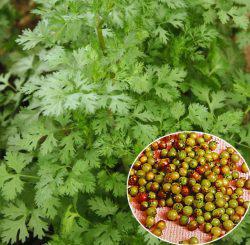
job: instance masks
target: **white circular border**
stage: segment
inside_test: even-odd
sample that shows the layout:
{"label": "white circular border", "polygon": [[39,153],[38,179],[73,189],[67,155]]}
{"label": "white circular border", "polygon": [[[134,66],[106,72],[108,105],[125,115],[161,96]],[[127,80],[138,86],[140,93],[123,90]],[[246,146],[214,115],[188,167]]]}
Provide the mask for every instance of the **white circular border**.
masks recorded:
{"label": "white circular border", "polygon": [[[128,193],[128,183],[130,171],[137,159],[140,154],[144,152],[146,148],[150,146],[152,143],[161,139],[169,136],[178,134],[183,133],[189,133],[193,132],[201,134],[207,134],[219,139],[220,141],[224,141],[225,143],[229,145],[237,152],[244,161],[245,162],[246,162],[242,155],[241,154],[236,148],[226,141],[217,136],[212,134],[199,131],[177,131],[179,132],[170,133],[160,137],[156,139],[150,143],[138,154],[130,168],[129,171],[127,179],[126,191],[127,195],[127,200],[132,213],[134,217],[145,230],[150,234],[161,241],[171,243],[169,244],[179,245],[178,243],[174,243],[169,241],[167,241],[155,235],[141,223],[134,213],[133,210],[133,209],[130,203]],[[218,241],[219,240],[225,237],[230,234],[233,230],[239,226],[244,219],[249,210],[250,206],[249,204],[247,210],[241,220],[233,229],[222,236],[214,240],[204,243],[199,243],[199,245],[203,245]],[[248,172],[250,172],[248,165],[247,164]]]}

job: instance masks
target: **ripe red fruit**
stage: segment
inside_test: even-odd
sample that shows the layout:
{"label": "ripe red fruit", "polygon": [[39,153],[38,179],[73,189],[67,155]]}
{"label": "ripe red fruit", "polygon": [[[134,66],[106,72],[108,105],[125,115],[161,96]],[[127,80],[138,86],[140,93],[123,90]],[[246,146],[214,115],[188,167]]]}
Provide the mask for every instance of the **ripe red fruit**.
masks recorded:
{"label": "ripe red fruit", "polygon": [[136,185],[136,184],[138,180],[138,179],[137,175],[132,175],[131,177],[130,175],[129,182],[128,180],[129,185]]}
{"label": "ripe red fruit", "polygon": [[158,144],[158,146],[161,150],[162,149],[166,148],[167,145],[165,141],[161,140]]}
{"label": "ripe red fruit", "polygon": [[159,168],[162,169],[166,169],[169,164],[169,158],[163,158],[165,159],[161,159],[161,161],[159,163]]}
{"label": "ripe red fruit", "polygon": [[139,203],[141,203],[145,201],[147,201],[148,197],[148,194],[146,193],[140,193],[137,195],[137,199]]}
{"label": "ripe red fruit", "polygon": [[205,170],[206,171],[210,170],[210,168],[209,164],[205,164],[204,166]]}
{"label": "ripe red fruit", "polygon": [[190,194],[190,190],[189,190],[188,186],[182,186],[182,188],[181,193],[183,197],[184,195],[184,197],[189,195]]}
{"label": "ripe red fruit", "polygon": [[161,199],[165,199],[166,197],[166,193],[162,190],[160,190],[157,194],[157,196]]}
{"label": "ripe red fruit", "polygon": [[191,173],[190,177],[195,179],[196,181],[201,179],[201,176],[198,172],[194,171],[195,172]]}
{"label": "ripe red fruit", "polygon": [[205,167],[203,166],[198,166],[196,169],[196,170],[199,174],[203,174],[205,171]]}

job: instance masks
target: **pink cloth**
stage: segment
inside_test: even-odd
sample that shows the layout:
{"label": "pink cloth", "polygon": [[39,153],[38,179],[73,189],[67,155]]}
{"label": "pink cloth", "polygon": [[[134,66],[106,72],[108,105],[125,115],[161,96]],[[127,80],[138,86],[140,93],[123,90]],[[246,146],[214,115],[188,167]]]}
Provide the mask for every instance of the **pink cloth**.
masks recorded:
{"label": "pink cloth", "polygon": [[[159,237],[161,240],[177,244],[181,241],[191,238],[192,236],[196,236],[199,240],[200,243],[206,243],[211,241],[211,235],[204,232],[199,229],[192,231],[187,230],[187,227],[180,226],[177,221],[173,222],[166,219],[166,214],[169,209],[168,207],[159,208],[161,207],[157,208],[156,222],[160,220],[166,220],[166,227],[163,232],[162,236]],[[135,217],[145,229],[150,232],[147,228],[144,227],[146,216],[145,212],[140,210],[140,206],[133,197],[132,200],[129,204],[133,214]],[[215,151],[219,153],[220,152],[228,147],[233,147],[229,143],[213,135],[213,140],[218,141],[218,146]],[[250,200],[250,191],[245,189],[244,190],[244,194],[243,196],[244,200]],[[249,177],[249,173],[240,173],[240,177],[245,177],[247,180]],[[237,150],[236,151],[240,156],[240,160],[238,166],[245,162],[243,158]],[[234,189],[236,187],[230,186]],[[175,135],[174,133],[170,135]]]}

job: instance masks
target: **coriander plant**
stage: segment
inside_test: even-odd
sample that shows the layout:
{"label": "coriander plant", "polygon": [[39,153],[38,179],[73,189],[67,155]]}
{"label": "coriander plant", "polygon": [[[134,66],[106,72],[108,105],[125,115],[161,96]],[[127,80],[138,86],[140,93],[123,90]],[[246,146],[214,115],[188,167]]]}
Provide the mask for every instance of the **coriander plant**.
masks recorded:
{"label": "coriander plant", "polygon": [[[0,230],[1,244],[21,244],[26,241],[33,242],[38,238],[42,244],[55,245],[97,244],[101,245],[124,244],[161,244],[158,240],[143,230],[132,216],[126,199],[126,180],[129,168],[137,154],[153,140],[168,133],[183,130],[197,130],[211,133],[223,138],[233,145],[249,160],[250,136],[250,75],[244,71],[245,64],[243,50],[249,43],[249,20],[250,2],[246,0],[146,0],[78,0],[36,0],[37,8],[32,12],[41,18],[34,30],[26,29],[17,40],[16,49],[23,48],[23,54],[15,57],[7,65],[8,69],[0,75],[1,105],[0,120],[1,124],[0,205]],[[228,244],[250,244],[249,219],[247,217],[237,230],[222,240]],[[0,12],[1,19],[5,14]]]}

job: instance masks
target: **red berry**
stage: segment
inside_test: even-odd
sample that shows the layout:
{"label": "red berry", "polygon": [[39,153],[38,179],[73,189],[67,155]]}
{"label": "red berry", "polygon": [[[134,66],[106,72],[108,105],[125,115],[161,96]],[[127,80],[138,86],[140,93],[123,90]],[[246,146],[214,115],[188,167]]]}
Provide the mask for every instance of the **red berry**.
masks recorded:
{"label": "red berry", "polygon": [[139,203],[141,203],[145,201],[147,201],[148,197],[148,194],[146,193],[140,193],[137,195],[137,199]]}
{"label": "red berry", "polygon": [[182,188],[181,193],[183,197],[184,195],[184,197],[189,195],[190,194],[190,190],[189,190],[188,186],[182,186]]}
{"label": "red berry", "polygon": [[166,197],[166,193],[162,190],[158,192],[157,196],[161,199],[165,199]]}
{"label": "red berry", "polygon": [[199,174],[203,174],[205,171],[205,167],[203,166],[198,166],[196,169],[196,170]]}
{"label": "red berry", "polygon": [[159,163],[159,168],[163,170],[164,168],[166,171],[168,164],[169,166],[169,158],[163,158],[165,159],[161,159]]}
{"label": "red berry", "polygon": [[160,149],[162,149],[166,148],[167,145],[165,141],[161,140],[158,145]]}
{"label": "red berry", "polygon": [[194,171],[190,176],[190,177],[195,179],[196,181],[201,179],[201,176],[198,172]]}
{"label": "red berry", "polygon": [[130,175],[129,182],[128,180],[129,185],[136,185],[136,184],[138,180],[138,176],[136,175],[132,175],[131,177]]}

